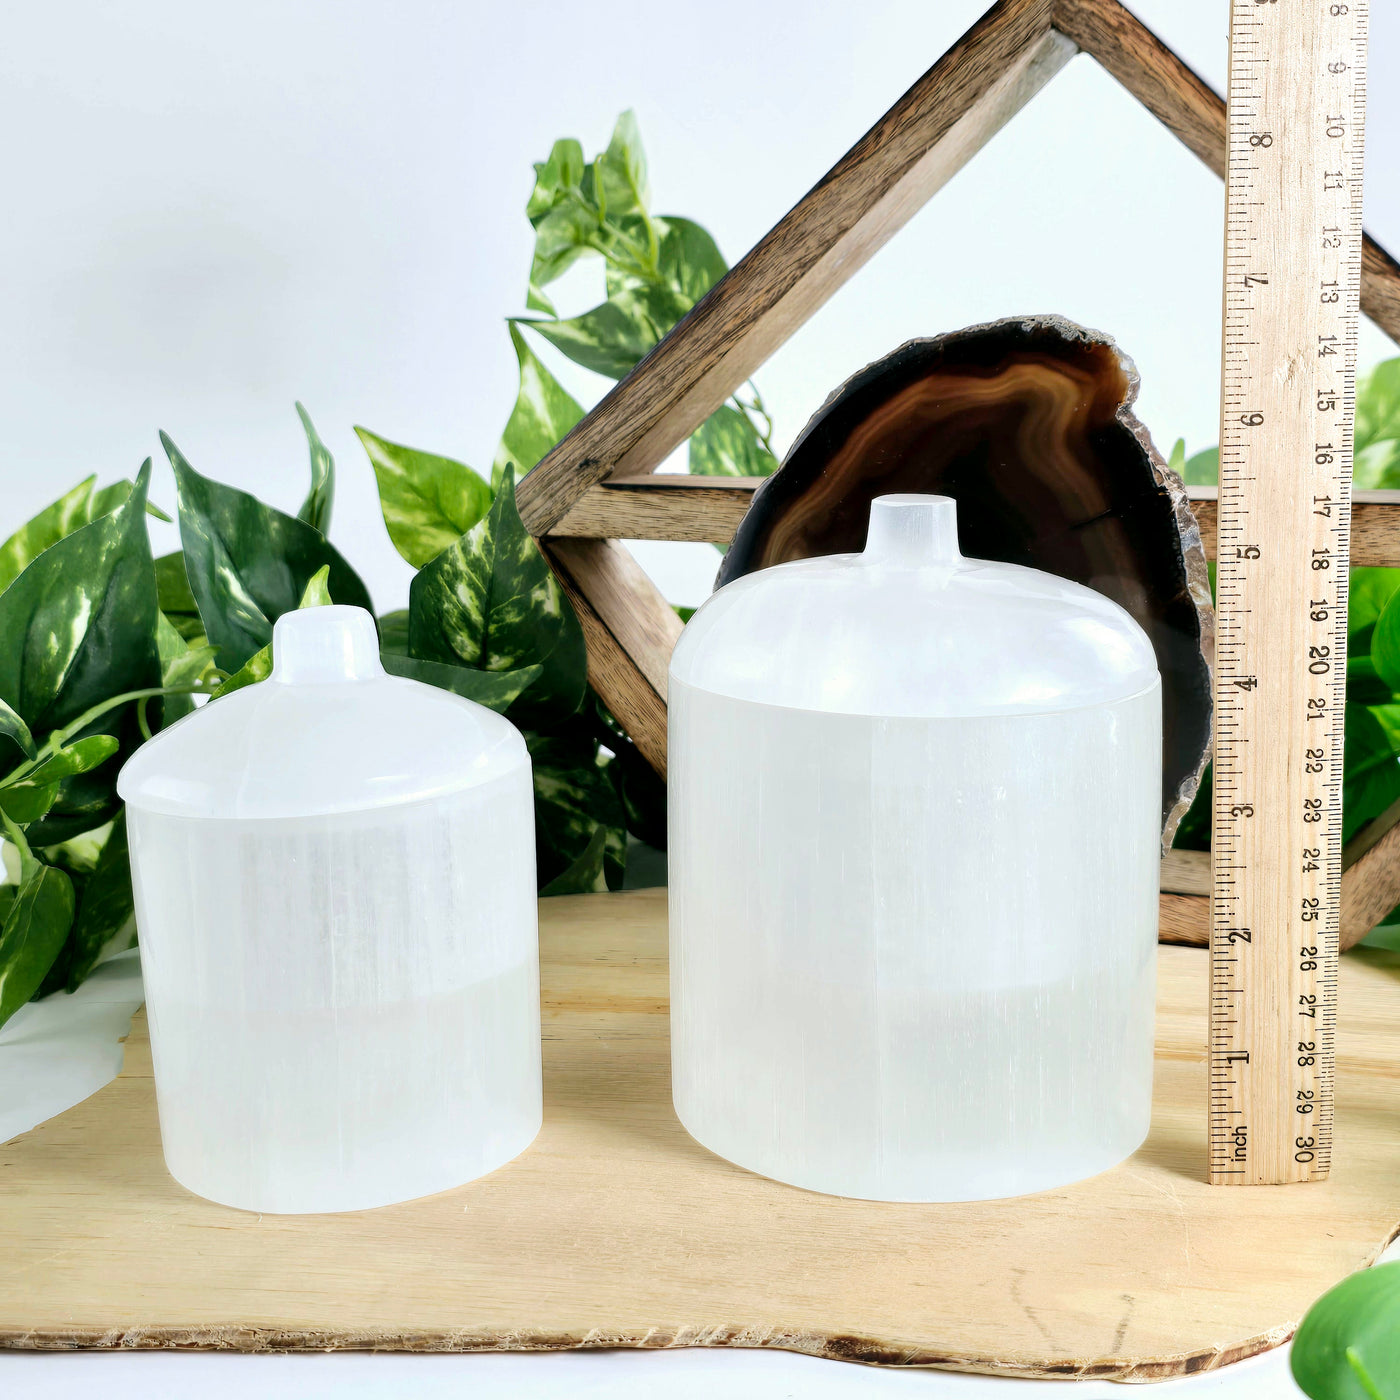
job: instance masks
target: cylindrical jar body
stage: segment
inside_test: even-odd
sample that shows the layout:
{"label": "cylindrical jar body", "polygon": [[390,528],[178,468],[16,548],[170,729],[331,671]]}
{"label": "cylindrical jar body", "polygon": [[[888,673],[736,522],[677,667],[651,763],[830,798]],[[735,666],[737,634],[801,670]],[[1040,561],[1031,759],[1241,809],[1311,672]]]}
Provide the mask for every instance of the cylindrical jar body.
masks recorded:
{"label": "cylindrical jar body", "polygon": [[190,1190],[222,1203],[267,1212],[335,1211],[377,1206],[448,1189],[495,1169],[525,1149],[541,1122],[537,944],[530,769],[521,744],[521,763],[512,773],[429,801],[294,819],[187,818],[133,809],[129,812],[135,889],[164,1153],[171,1173]]}
{"label": "cylindrical jar body", "polygon": [[1160,773],[1160,686],[1113,703],[1052,713],[958,718],[902,718],[815,712],[747,701],[698,689],[672,676],[669,689],[673,1074],[676,1111],[692,1136],[722,1156],[772,1178],[832,1194],[902,1201],[978,1200],[1046,1189],[1098,1173],[1130,1155],[1147,1135],[1151,1102]]}

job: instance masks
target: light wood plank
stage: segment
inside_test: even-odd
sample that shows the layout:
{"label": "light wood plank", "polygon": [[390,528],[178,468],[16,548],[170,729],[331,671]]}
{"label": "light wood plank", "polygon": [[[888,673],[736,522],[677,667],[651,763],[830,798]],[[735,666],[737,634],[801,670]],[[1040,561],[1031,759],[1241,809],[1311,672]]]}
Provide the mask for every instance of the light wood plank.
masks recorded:
{"label": "light wood plank", "polygon": [[693,310],[520,484],[517,498],[527,527],[536,535],[548,533],[587,488],[578,464],[597,461],[624,475],[654,470],[843,284],[1065,64],[1075,51],[1071,42],[1050,30],[1050,0],[1001,0],[930,70]]}
{"label": "light wood plank", "polygon": [[[1053,26],[1094,58],[1220,178],[1225,176],[1227,144],[1225,101],[1118,0],[1055,0]],[[1362,310],[1393,338],[1400,338],[1400,266],[1368,235],[1363,242],[1361,293]]]}
{"label": "light wood plank", "polygon": [[1343,959],[1339,1124],[1349,1148],[1329,1181],[1301,1192],[1205,1185],[1205,957],[1197,949],[1160,949],[1154,1118],[1147,1144],[1125,1165],[1083,1184],[1010,1201],[956,1206],[886,1205],[824,1197],[761,1179],[705,1152],[682,1131],[670,1106],[664,890],[540,901],[546,1122],[532,1149],[475,1185],[383,1210],[314,1217],[259,1216],[212,1205],[179,1189],[163,1170],[143,1024],[134,1025],[124,1076],[73,1109],[0,1149],[5,1207],[0,1214],[0,1344],[24,1348],[173,1348],[456,1351],[709,1346],[776,1348],[850,1361],[1040,1377],[1152,1380],[1214,1368],[1283,1342],[1318,1293],[1377,1254],[1400,1220],[1395,1168],[1400,1146],[1393,1085],[1400,1070],[1400,957],[1368,954]]}

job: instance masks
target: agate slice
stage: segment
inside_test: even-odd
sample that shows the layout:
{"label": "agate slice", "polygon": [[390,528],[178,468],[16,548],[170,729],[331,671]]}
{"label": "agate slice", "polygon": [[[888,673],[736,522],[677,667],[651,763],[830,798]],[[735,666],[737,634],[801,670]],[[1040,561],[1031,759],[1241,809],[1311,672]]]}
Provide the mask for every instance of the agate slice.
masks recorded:
{"label": "agate slice", "polygon": [[1165,463],[1131,409],[1138,387],[1137,369],[1109,338],[1057,317],[1014,318],[908,344],[854,376],[827,400],[790,450],[781,468],[760,487],[720,569],[719,585],[756,569],[799,558],[861,550],[873,497],[894,492],[935,492],[956,499],[963,554],[1039,568],[1088,585],[1126,607],[1151,637],[1163,681],[1163,819],[1165,847],[1194,796],[1210,748],[1213,621],[1205,553],[1182,481]]}

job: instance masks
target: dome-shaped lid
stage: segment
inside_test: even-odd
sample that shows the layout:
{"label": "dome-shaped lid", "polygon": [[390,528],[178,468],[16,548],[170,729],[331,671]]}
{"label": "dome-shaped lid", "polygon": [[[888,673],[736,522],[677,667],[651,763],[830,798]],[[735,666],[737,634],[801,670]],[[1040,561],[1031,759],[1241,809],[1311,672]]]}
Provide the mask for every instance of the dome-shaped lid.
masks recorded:
{"label": "dome-shaped lid", "polygon": [[1027,567],[964,558],[958,550],[955,502],[935,495],[888,495],[873,500],[865,551],[790,562],[751,573],[717,590],[688,623],[673,654],[671,674],[686,684],[739,699],[831,713],[915,717],[989,716],[1066,710],[1136,695],[1158,681],[1155,653],[1145,632],[1120,605],[1086,587]]}
{"label": "dome-shaped lid", "polygon": [[511,723],[478,704],[418,682],[387,675],[380,660],[374,619],[355,606],[324,606],[285,613],[275,624],[271,678],[201,707],[141,747],[119,774],[118,793],[134,809],[182,816],[248,819],[298,817],[349,812],[429,799],[490,781],[528,761],[524,741]]}

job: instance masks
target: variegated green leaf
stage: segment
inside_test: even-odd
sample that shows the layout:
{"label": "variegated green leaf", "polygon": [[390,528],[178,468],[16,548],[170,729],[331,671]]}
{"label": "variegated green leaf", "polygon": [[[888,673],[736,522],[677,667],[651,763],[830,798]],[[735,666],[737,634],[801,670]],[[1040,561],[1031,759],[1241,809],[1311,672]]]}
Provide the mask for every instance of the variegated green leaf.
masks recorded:
{"label": "variegated green leaf", "polygon": [[519,365],[521,387],[493,463],[493,481],[497,481],[506,464],[512,464],[521,475],[530,470],[564,437],[583,416],[584,411],[533,353],[516,325],[512,323],[509,328]]}
{"label": "variegated green leaf", "polygon": [[774,456],[764,445],[747,415],[727,404],[713,413],[691,437],[689,447],[689,467],[693,474],[724,476],[768,476],[780,465]]}
{"label": "variegated green leaf", "polygon": [[[128,499],[116,510],[74,531],[41,553],[0,596],[0,696],[38,736],[66,724],[114,695],[160,685],[160,670],[155,640],[156,586],[144,515],[151,466],[146,462]],[[111,819],[118,807],[113,780],[119,762],[63,780],[54,807],[30,839],[46,846]],[[141,741],[132,705],[107,712],[83,733],[117,735],[129,751]],[[11,769],[16,750],[10,739],[0,739],[0,750],[10,745],[9,756],[0,752],[0,771]]]}
{"label": "variegated green leaf", "polygon": [[538,890],[541,897],[607,892],[608,886],[604,869],[607,847],[608,830],[601,825],[595,828],[587,846],[575,862]]}
{"label": "variegated green leaf", "polygon": [[[212,694],[211,699],[218,699],[236,691],[265,680],[271,675],[273,667],[273,650],[270,642],[252,656],[239,670],[220,685]],[[298,608],[328,606],[333,602],[328,588],[329,566],[323,566],[309,580],[298,604]]]}
{"label": "variegated green leaf", "polygon": [[[76,530],[113,511],[128,498],[133,488],[131,480],[122,479],[95,490],[96,476],[89,476],[61,498],[47,507],[8,538],[0,548],[0,593],[41,553]],[[165,521],[171,518],[148,500],[144,508],[148,514]]]}
{"label": "variegated green leaf", "polygon": [[659,262],[661,273],[689,307],[700,300],[728,271],[728,266],[712,236],[704,227],[688,219],[668,215],[654,221],[661,234]]}
{"label": "variegated green leaf", "polygon": [[[200,645],[191,646],[162,611],[157,614],[157,644],[162,676],[161,685],[168,688],[198,684],[207,681],[215,670],[216,649],[204,642],[200,633]],[[161,698],[162,727],[167,726],[195,709],[194,695],[169,695]]]}
{"label": "variegated green leaf", "polygon": [[66,780],[91,771],[104,763],[118,751],[119,743],[115,737],[105,734],[98,734],[74,742],[46,758],[22,777],[0,783],[0,810],[20,825],[27,825],[39,820],[50,811],[59,794],[59,784]]}
{"label": "variegated green leaf", "polygon": [[542,666],[532,665],[513,671],[499,672],[478,670],[462,666],[424,660],[386,651],[381,654],[382,664],[390,674],[435,686],[473,701],[498,713],[504,713],[542,672]]}
{"label": "variegated green leaf", "polygon": [[646,213],[650,205],[650,191],[647,162],[635,113],[629,109],[618,117],[608,148],[599,157],[595,165],[596,196],[607,217],[615,219],[624,215]]}
{"label": "variegated green leaf", "polygon": [[166,434],[161,435],[177,479],[181,533],[187,576],[210,642],[219,649],[220,664],[227,670],[241,666],[271,639],[273,623],[280,614],[295,609],[310,579],[319,569],[329,568],[330,588],[339,601],[373,610],[369,595],[357,574],[325,538],[308,524],[263,504],[249,494],[208,479],[194,470]]}
{"label": "variegated green leaf", "polygon": [[603,867],[607,888],[620,888],[625,871],[626,837],[623,809],[606,771],[597,763],[598,747],[593,739],[573,734],[525,734],[531,757],[535,797],[537,878],[542,892],[579,862],[601,829],[603,833]]}
{"label": "variegated green leaf", "polygon": [[399,553],[417,568],[426,564],[484,518],[491,505],[491,490],[486,481],[466,464],[390,442],[360,427],[355,429],[374,467],[383,516],[391,539]]}
{"label": "variegated green leaf", "polygon": [[0,593],[41,553],[77,529],[91,522],[91,505],[97,476],[91,475],[41,511],[13,534],[0,547]]}
{"label": "variegated green leaf", "polygon": [[592,310],[564,321],[524,321],[573,361],[613,379],[622,379],[690,309],[690,303],[669,286],[634,282]]}
{"label": "variegated green leaf", "polygon": [[8,703],[0,698],[0,735],[12,739],[26,758],[31,759],[37,755],[36,746],[29,728],[22,718]]}
{"label": "variegated green leaf", "polygon": [[72,883],[64,872],[31,859],[0,929],[0,1026],[34,995],[63,947],[74,919],[75,901]]}
{"label": "variegated green leaf", "polygon": [[307,437],[310,457],[311,485],[307,496],[298,513],[297,517],[325,535],[329,533],[334,497],[335,482],[333,457],[322,441],[303,405],[298,401],[295,406]]}
{"label": "variegated green leaf", "polygon": [[539,664],[544,671],[519,701],[519,721],[525,724],[545,715],[557,718],[575,713],[582,704],[586,683],[586,654],[579,622],[536,544],[525,529],[515,505],[514,472],[507,467],[488,516],[416,574],[410,588],[409,653],[422,659],[501,673]]}

